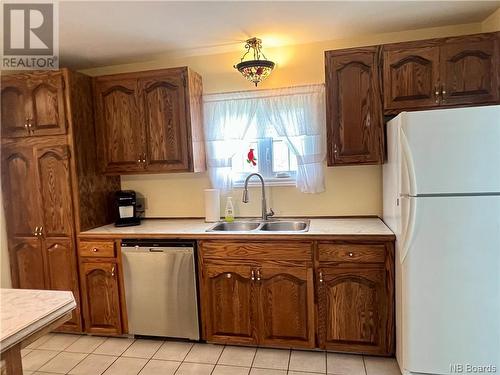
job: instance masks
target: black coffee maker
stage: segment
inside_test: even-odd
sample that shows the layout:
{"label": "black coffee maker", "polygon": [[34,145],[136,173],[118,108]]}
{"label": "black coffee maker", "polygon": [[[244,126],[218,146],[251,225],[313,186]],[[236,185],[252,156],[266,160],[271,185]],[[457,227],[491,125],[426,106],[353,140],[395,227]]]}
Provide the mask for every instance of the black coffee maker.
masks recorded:
{"label": "black coffee maker", "polygon": [[139,225],[140,223],[140,217],[138,216],[137,209],[136,193],[132,190],[122,190],[117,192],[115,196],[118,210],[118,218],[116,222],[115,221],[115,226],[119,227]]}

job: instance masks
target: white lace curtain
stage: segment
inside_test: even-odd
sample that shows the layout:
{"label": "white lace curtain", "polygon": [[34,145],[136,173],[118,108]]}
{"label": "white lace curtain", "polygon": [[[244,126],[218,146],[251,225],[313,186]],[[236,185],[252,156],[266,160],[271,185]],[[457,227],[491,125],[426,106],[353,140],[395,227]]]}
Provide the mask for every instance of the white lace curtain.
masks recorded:
{"label": "white lace curtain", "polygon": [[324,191],[324,163],[326,152],[325,121],[324,84],[276,89],[204,95],[204,123],[207,157],[207,165],[212,185],[222,190],[228,190],[232,188],[231,162],[234,155],[244,144],[244,137],[250,126],[256,126],[260,135],[275,133],[285,138],[290,149],[297,159],[297,176],[296,185],[303,193],[318,193]]}

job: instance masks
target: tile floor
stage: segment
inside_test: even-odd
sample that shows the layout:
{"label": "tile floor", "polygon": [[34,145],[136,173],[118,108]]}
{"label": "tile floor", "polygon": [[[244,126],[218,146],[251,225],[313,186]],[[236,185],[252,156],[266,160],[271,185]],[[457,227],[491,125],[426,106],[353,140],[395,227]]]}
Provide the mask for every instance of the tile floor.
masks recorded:
{"label": "tile floor", "polygon": [[49,334],[36,341],[22,351],[24,374],[31,375],[66,374],[77,375],[243,375],[312,375],[323,374],[346,375],[401,375],[394,359],[329,353],[318,351],[285,350],[242,347],[146,339],[110,338],[64,334]]}

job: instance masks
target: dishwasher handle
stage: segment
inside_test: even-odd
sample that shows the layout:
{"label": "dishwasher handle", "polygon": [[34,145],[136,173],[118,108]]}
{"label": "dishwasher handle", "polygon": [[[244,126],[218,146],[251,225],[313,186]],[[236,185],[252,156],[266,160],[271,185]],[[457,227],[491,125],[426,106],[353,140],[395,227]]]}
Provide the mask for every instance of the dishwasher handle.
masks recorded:
{"label": "dishwasher handle", "polygon": [[165,252],[165,249],[157,248],[149,248],[149,252],[156,252],[160,253],[161,251],[161,253]]}
{"label": "dishwasher handle", "polygon": [[172,254],[177,253],[194,254],[194,247],[142,247],[136,246],[132,247],[128,246],[129,247],[122,247],[122,253],[126,253],[130,254],[137,253],[162,253],[166,254],[170,253]]}

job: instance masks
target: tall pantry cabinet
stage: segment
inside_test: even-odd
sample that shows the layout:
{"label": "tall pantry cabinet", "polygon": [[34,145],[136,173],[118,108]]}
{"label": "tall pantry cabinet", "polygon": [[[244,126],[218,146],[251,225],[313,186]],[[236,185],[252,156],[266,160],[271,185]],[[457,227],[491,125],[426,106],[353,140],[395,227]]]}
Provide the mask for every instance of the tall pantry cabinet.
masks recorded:
{"label": "tall pantry cabinet", "polygon": [[77,264],[76,233],[114,221],[111,195],[120,188],[119,177],[98,175],[91,81],[90,77],[63,69],[57,71],[26,73],[4,76],[1,83],[1,167],[3,198],[6,220],[11,271],[13,288],[71,290],[78,304],[71,320],[62,326],[61,331],[83,332]]}

